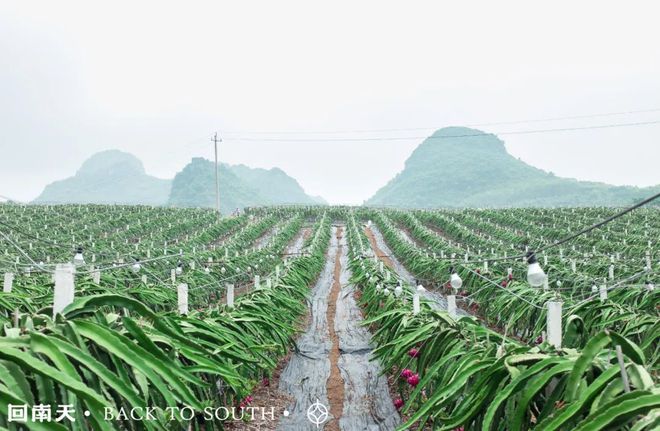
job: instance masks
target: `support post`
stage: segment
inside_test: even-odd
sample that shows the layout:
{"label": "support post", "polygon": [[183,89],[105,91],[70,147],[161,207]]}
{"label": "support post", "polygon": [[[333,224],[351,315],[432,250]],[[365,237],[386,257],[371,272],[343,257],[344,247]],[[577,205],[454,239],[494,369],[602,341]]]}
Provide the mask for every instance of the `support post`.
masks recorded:
{"label": "support post", "polygon": [[101,276],[100,270],[96,269],[92,272],[93,283],[99,285],[100,283],[100,274]]}
{"label": "support post", "polygon": [[234,307],[234,285],[232,284],[227,284],[226,287],[226,302],[227,306],[232,307]]}
{"label": "support post", "polygon": [[548,308],[547,313],[547,323],[546,327],[549,344],[554,346],[557,350],[561,348],[562,338],[562,302],[554,301],[550,301],[546,303]]}
{"label": "support post", "polygon": [[4,274],[4,277],[3,292],[8,293],[10,293],[12,290],[14,275],[12,272],[8,272]]}
{"label": "support post", "polygon": [[67,263],[63,264],[57,264],[55,271],[55,283],[53,307],[53,317],[55,317],[57,313],[59,313],[67,306],[73,302],[75,293],[74,277],[75,269],[74,265],[71,263]]}
{"label": "support post", "polygon": [[454,295],[448,295],[447,298],[448,311],[449,315],[453,318],[457,317],[456,308],[457,310],[456,303],[456,296]]}
{"label": "support post", "polygon": [[188,314],[188,286],[186,283],[182,283],[177,286],[178,308],[179,314],[185,315]]}

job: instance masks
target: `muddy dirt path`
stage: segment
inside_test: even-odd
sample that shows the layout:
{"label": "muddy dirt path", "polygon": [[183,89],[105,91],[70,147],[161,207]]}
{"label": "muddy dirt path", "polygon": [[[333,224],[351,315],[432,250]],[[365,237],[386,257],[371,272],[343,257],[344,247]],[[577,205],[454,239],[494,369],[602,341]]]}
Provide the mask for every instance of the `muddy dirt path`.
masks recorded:
{"label": "muddy dirt path", "polygon": [[326,383],[330,375],[330,351],[333,345],[330,339],[327,320],[328,300],[331,289],[338,243],[336,236],[338,230],[334,228],[325,266],[312,290],[309,306],[310,310],[310,323],[306,330],[298,339],[293,353],[290,360],[280,376],[279,389],[293,397],[292,403],[287,407],[288,415],[282,417],[277,429],[284,431],[310,431],[319,429],[316,425],[311,423],[307,417],[307,409],[317,401],[324,406],[329,405]]}
{"label": "muddy dirt path", "polygon": [[[310,325],[297,341],[297,347],[280,376],[279,389],[294,399],[287,408],[288,414],[281,417],[277,430],[321,430],[327,431],[394,430],[400,420],[388,391],[387,378],[381,375],[381,369],[377,361],[370,361],[372,349],[370,332],[361,325],[362,317],[361,311],[354,297],[355,287],[350,284],[350,272],[348,268],[348,248],[344,234],[344,225],[334,227],[325,267],[312,291],[310,303]],[[307,411],[316,401],[328,409],[328,418],[318,425],[308,419]]]}
{"label": "muddy dirt path", "polygon": [[260,237],[256,239],[252,245],[255,249],[259,250],[266,247],[270,242],[272,238],[276,235],[283,226],[283,223],[278,223],[273,226],[265,231]]}
{"label": "muddy dirt path", "polygon": [[[416,279],[398,260],[392,253],[391,249],[387,245],[382,235],[376,226],[372,226],[364,229],[374,252],[385,264],[396,272],[402,280],[414,286],[417,284]],[[431,290],[427,290],[421,295],[431,302],[432,307],[442,310],[447,310],[447,301],[444,295],[440,293]],[[460,308],[457,308],[457,314],[460,316],[467,316],[471,314]],[[386,259],[380,256],[388,256]]]}
{"label": "muddy dirt path", "polygon": [[343,227],[339,226],[336,231],[336,239],[337,243],[334,264],[332,288],[330,292],[328,305],[326,314],[327,318],[330,338],[332,345],[329,355],[330,365],[330,375],[327,382],[328,399],[330,406],[331,420],[325,425],[324,429],[330,431],[339,431],[339,420],[342,416],[344,409],[344,383],[338,365],[340,355],[339,348],[339,342],[335,328],[335,318],[337,311],[337,300],[341,287],[340,283],[341,265],[341,257],[344,246],[342,241],[343,237]]}
{"label": "muddy dirt path", "polygon": [[368,238],[372,249],[378,258],[382,260],[385,264],[393,270],[406,282],[414,286],[416,285],[416,280],[414,276],[407,271],[407,270],[396,258],[385,242],[380,232],[375,225],[365,228],[365,233]]}
{"label": "muddy dirt path", "polygon": [[388,387],[387,377],[383,375],[379,361],[372,361],[371,335],[366,327],[362,326],[363,316],[355,298],[356,288],[350,282],[351,273],[348,264],[348,248],[345,238],[341,238],[338,259],[341,269],[339,276],[334,279],[342,286],[336,304],[335,330],[339,339],[339,355],[338,365],[344,384],[343,414],[339,422],[341,431],[366,430],[394,430],[400,422],[400,418],[393,404]]}
{"label": "muddy dirt path", "polygon": [[287,247],[284,252],[284,256],[298,257],[303,251],[303,245],[306,239],[310,237],[313,231],[313,228],[309,226],[304,226],[299,232],[296,236]]}

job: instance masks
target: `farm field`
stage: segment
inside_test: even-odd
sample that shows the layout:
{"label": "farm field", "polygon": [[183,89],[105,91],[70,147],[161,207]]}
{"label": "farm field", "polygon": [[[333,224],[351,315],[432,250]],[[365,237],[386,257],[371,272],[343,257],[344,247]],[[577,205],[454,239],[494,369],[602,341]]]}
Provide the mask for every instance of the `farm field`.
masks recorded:
{"label": "farm field", "polygon": [[[655,430],[660,428],[660,294],[656,287],[660,282],[660,209],[643,207],[616,218],[619,208],[404,210],[325,206],[259,207],[222,219],[212,210],[138,206],[1,204],[0,209],[0,271],[4,287],[0,297],[0,429],[15,430],[221,430],[225,429],[336,430]],[[153,406],[153,419],[122,417],[121,412],[133,411]],[[321,416],[310,415],[310,407],[321,406]],[[71,417],[61,417],[65,405]]]}

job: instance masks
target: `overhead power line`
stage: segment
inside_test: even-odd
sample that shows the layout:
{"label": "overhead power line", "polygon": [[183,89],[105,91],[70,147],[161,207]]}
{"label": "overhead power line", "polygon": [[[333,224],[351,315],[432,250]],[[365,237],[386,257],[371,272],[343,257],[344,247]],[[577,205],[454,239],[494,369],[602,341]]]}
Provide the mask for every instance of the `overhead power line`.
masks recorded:
{"label": "overhead power line", "polygon": [[617,213],[574,234],[560,240],[539,248],[537,252],[543,251],[553,247],[555,247],[570,241],[580,236],[604,225],[630,212],[647,204],[660,197],[660,193],[656,193],[648,198],[641,201],[636,204],[625,209]]}
{"label": "overhead power line", "polygon": [[[655,108],[651,109],[589,114],[555,117],[491,122],[486,122],[466,124],[462,124],[462,126],[469,127],[520,124],[558,121],[596,118],[601,117],[627,115],[646,113],[660,112],[660,108]],[[313,131],[244,131],[224,132],[231,135],[266,135],[270,134],[275,135],[279,134],[286,135],[315,134],[337,134],[360,133],[396,132],[430,130],[435,130],[444,126],[437,126],[425,127],[393,128],[375,129],[357,129],[335,130]]]}
{"label": "overhead power line", "polygon": [[68,246],[64,244],[58,244],[52,241],[39,237],[28,232],[18,227],[4,222],[0,220],[0,226],[3,226],[13,231],[17,231],[20,234],[26,237],[50,246],[62,249],[73,250],[75,246]]}
{"label": "overhead power line", "polygon": [[541,129],[534,129],[492,133],[486,132],[436,136],[416,136],[394,137],[390,136],[361,138],[362,137],[348,138],[296,138],[292,139],[286,138],[259,138],[239,137],[229,138],[235,141],[278,142],[334,142],[383,141],[418,140],[422,139],[426,140],[437,139],[449,139],[473,137],[487,136],[510,135],[536,134],[558,132],[613,128],[630,127],[649,125],[660,124],[660,120],[628,123],[620,123],[588,126],[572,127]]}
{"label": "overhead power line", "polygon": [[[604,219],[562,239],[552,242],[530,251],[538,253],[561,245],[571,241],[582,235],[586,234],[625,215],[659,198],[660,198],[660,192],[653,195]],[[489,258],[484,256],[483,260],[490,262],[508,261],[515,260],[519,260],[528,257],[526,253],[515,255]],[[436,257],[435,260],[458,262],[460,262],[462,258],[452,257]]]}

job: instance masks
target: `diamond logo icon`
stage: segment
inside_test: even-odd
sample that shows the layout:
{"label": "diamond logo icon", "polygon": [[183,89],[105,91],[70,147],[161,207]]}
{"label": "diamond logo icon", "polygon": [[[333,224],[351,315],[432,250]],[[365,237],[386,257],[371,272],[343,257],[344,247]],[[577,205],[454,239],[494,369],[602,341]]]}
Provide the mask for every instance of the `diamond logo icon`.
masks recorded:
{"label": "diamond logo icon", "polygon": [[316,402],[311,405],[310,406],[307,411],[307,417],[310,422],[316,425],[318,429],[328,418],[329,414],[327,407],[321,403],[317,398]]}

